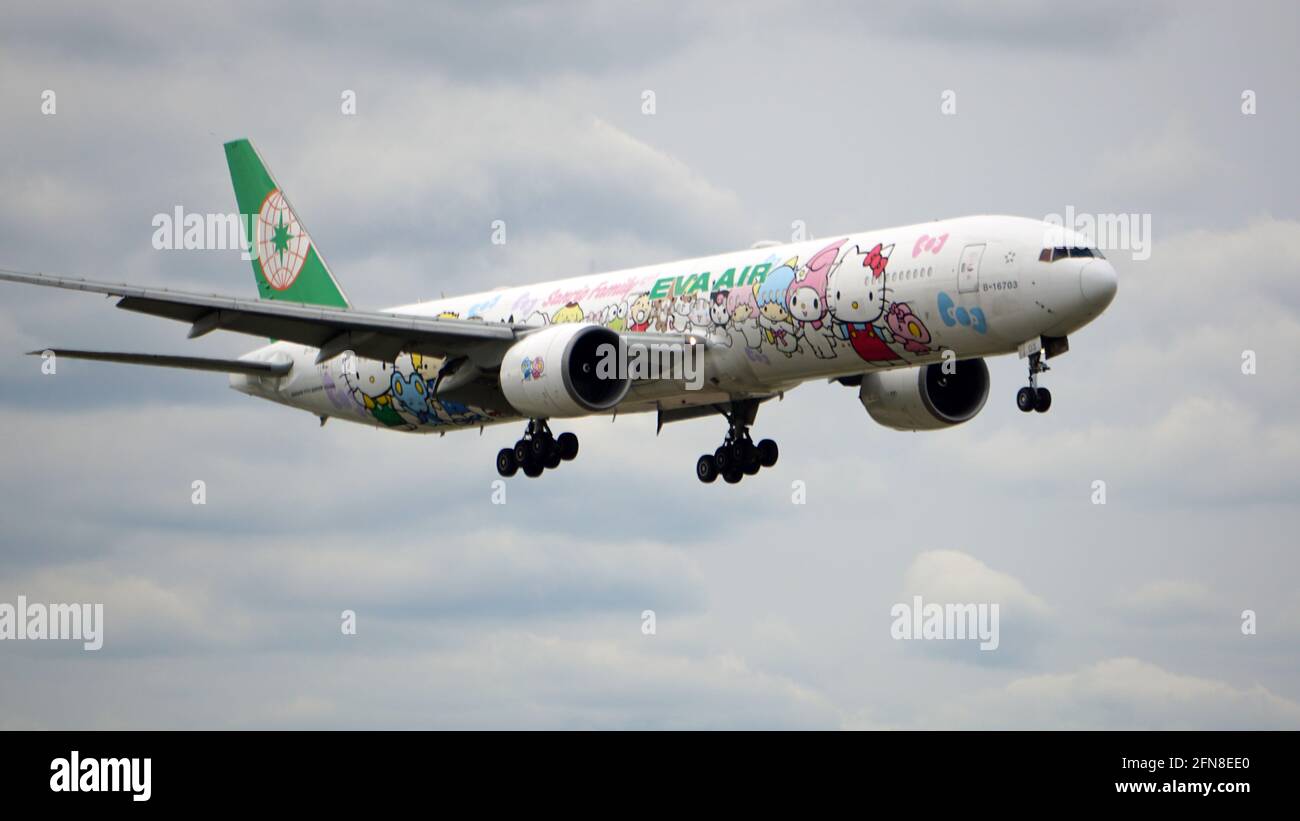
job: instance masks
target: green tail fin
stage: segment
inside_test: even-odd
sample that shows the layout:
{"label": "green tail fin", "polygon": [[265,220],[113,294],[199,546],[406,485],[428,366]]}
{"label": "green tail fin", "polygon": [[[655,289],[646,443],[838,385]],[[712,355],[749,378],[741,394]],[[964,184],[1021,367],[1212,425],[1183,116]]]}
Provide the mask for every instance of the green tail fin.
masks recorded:
{"label": "green tail fin", "polygon": [[225,144],[224,148],[240,212],[246,226],[250,227],[250,253],[260,298],[336,307],[349,307],[349,303],[289,202],[250,141],[240,139]]}

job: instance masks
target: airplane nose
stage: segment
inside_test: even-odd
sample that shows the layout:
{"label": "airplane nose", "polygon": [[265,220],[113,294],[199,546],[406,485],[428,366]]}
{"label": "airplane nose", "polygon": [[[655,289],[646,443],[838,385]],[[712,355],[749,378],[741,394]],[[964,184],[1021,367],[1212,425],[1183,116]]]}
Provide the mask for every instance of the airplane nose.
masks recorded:
{"label": "airplane nose", "polygon": [[1080,290],[1085,303],[1095,310],[1100,311],[1107,307],[1113,299],[1117,290],[1117,273],[1111,264],[1103,260],[1096,260],[1083,267],[1080,271]]}

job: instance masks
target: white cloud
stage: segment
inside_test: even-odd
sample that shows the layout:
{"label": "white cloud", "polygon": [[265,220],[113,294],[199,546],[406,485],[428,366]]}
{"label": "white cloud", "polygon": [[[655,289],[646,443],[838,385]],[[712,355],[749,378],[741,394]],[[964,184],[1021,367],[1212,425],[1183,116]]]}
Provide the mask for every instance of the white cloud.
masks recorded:
{"label": "white cloud", "polygon": [[1013,680],[1003,687],[956,700],[948,707],[936,709],[921,723],[933,727],[984,729],[1104,729],[1116,730],[1195,729],[1300,729],[1300,703],[1276,694],[1260,684],[1235,686],[1224,681],[1178,674],[1135,658],[1111,658],[1066,673],[1032,675]]}

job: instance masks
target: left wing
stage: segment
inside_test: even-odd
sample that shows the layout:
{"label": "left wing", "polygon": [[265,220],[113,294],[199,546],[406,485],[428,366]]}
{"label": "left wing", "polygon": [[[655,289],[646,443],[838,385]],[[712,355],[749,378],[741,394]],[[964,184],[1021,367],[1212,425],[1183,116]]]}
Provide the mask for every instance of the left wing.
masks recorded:
{"label": "left wing", "polygon": [[103,294],[119,298],[116,305],[124,309],[189,323],[191,339],[218,329],[293,342],[320,349],[319,363],[351,349],[357,356],[392,362],[402,351],[442,358],[466,358],[483,368],[498,365],[506,349],[522,334],[534,330],[525,326],[460,319],[450,319],[214,295],[91,281],[82,279],[0,270],[0,280]]}
{"label": "left wing", "polygon": [[291,362],[267,362],[167,355],[49,348],[29,352],[29,355],[42,355],[48,352],[58,357],[185,369],[224,373],[242,374],[248,376],[281,376],[288,373],[291,368]]}

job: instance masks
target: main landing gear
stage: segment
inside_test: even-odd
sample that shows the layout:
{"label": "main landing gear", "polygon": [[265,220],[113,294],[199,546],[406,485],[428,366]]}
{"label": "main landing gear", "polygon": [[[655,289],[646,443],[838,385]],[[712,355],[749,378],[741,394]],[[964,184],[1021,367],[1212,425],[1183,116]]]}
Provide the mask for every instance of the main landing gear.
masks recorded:
{"label": "main landing gear", "polygon": [[1038,374],[1051,369],[1042,360],[1042,351],[1029,354],[1029,385],[1020,389],[1017,394],[1017,406],[1023,412],[1037,411],[1044,414],[1050,408],[1052,399],[1050,391],[1046,388],[1037,386]]}
{"label": "main landing gear", "polygon": [[712,483],[720,474],[727,483],[736,484],[746,475],[755,475],[762,467],[772,467],[777,462],[779,451],[776,442],[767,438],[755,444],[750,437],[749,428],[756,415],[758,401],[748,400],[741,402],[732,402],[729,411],[718,409],[728,418],[729,430],[723,443],[713,454],[704,454],[697,460],[696,475],[701,482]]}
{"label": "main landing gear", "polygon": [[499,475],[509,478],[521,469],[527,477],[534,478],[540,476],[545,469],[554,469],[563,461],[570,461],[576,457],[579,447],[578,437],[570,432],[564,432],[557,437],[553,436],[545,420],[529,420],[524,436],[511,448],[504,448],[497,454],[496,465]]}

